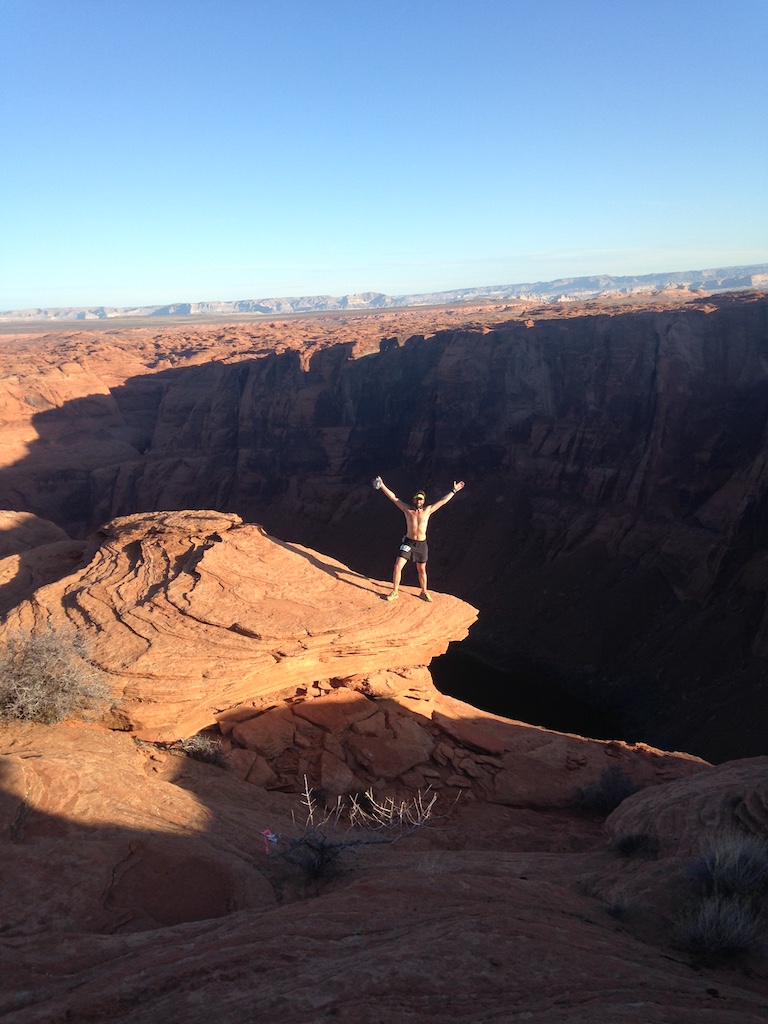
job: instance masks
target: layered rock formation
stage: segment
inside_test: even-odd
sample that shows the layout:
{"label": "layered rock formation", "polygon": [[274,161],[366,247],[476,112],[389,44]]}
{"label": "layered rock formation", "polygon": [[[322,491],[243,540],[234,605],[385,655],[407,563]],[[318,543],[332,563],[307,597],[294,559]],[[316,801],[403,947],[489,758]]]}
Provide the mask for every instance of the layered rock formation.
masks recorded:
{"label": "layered rock formation", "polygon": [[[396,605],[384,600],[390,585],[370,580],[321,554],[279,541],[229,515],[205,511],[135,515],[110,522],[80,550],[81,567],[24,595],[0,625],[0,644],[11,634],[52,629],[64,636],[75,626],[90,661],[102,671],[115,700],[106,722],[143,740],[176,740],[210,727],[220,729],[237,777],[268,788],[300,792],[304,778],[328,796],[358,792],[383,783],[402,791],[456,789],[494,803],[535,806],[569,802],[576,787],[617,763],[642,782],[663,781],[698,762],[615,742],[600,743],[516,724],[437,693],[426,666],[452,642],[465,638],[476,610],[449,595],[434,593],[432,605],[421,601],[415,588],[404,587]],[[13,556],[0,562],[0,578],[17,564]]]}
{"label": "layered rock formation", "polygon": [[[476,653],[503,667],[541,666],[578,694],[620,715],[626,736],[694,750],[714,759],[764,751],[763,730],[755,726],[766,714],[765,470],[768,381],[765,369],[768,300],[752,293],[645,311],[526,311],[507,323],[485,319],[466,329],[387,337],[377,352],[366,317],[345,324],[347,343],[334,346],[302,324],[303,349],[275,352],[274,324],[250,331],[248,345],[236,342],[236,330],[138,342],[116,336],[126,359],[147,368],[134,376],[107,380],[108,360],[93,343],[78,369],[88,376],[101,358],[100,382],[84,387],[94,398],[66,400],[20,374],[24,344],[17,341],[14,359],[20,401],[39,408],[23,428],[7,430],[7,467],[0,476],[10,506],[35,512],[81,535],[117,515],[162,508],[218,508],[260,523],[279,538],[320,549],[369,577],[387,576],[400,528],[399,516],[367,483],[377,471],[405,495],[417,484],[440,496],[455,477],[467,479],[465,492],[433,520],[431,570],[436,588],[453,592],[482,610],[470,641]],[[59,338],[57,371],[74,388],[73,350]]]}
{"label": "layered rock formation", "polygon": [[84,567],[39,589],[8,612],[0,635],[62,624],[76,626],[93,662],[109,679],[122,726],[151,738],[178,738],[214,724],[217,715],[229,708],[276,694],[294,696],[319,680],[425,666],[454,640],[464,639],[477,611],[451,596],[437,594],[429,606],[405,589],[397,606],[383,600],[389,589],[318,553],[268,537],[260,527],[244,525],[238,517],[212,512],[138,514],[111,522],[89,544],[81,546]]}
{"label": "layered rock formation", "polygon": [[317,296],[270,298],[233,301],[188,302],[140,307],[122,307],[38,308],[0,312],[0,321],[28,321],[73,320],[82,321],[112,319],[203,317],[245,314],[279,314],[304,313],[320,310],[356,310],[392,307],[407,307],[464,302],[485,303],[521,298],[536,302],[561,301],[582,301],[607,296],[645,294],[662,290],[715,291],[761,288],[768,284],[768,264],[758,264],[690,271],[615,277],[607,275],[571,278],[496,286],[457,289],[449,291],[392,296],[371,292],[338,296],[321,295]]}

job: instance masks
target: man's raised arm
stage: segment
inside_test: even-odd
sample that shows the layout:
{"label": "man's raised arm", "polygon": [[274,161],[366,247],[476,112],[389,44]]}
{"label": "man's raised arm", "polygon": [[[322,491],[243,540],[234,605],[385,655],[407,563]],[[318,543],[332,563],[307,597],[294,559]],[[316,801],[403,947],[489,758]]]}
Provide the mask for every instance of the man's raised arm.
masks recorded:
{"label": "man's raised arm", "polygon": [[448,502],[453,496],[465,486],[464,481],[454,481],[453,484],[452,490],[447,493],[444,497],[433,503],[430,506],[432,512],[438,509]]}
{"label": "man's raised arm", "polygon": [[407,510],[410,506],[403,502],[395,495],[393,491],[386,486],[380,476],[378,476],[372,480],[373,486],[377,489],[379,489],[394,503],[402,510]]}

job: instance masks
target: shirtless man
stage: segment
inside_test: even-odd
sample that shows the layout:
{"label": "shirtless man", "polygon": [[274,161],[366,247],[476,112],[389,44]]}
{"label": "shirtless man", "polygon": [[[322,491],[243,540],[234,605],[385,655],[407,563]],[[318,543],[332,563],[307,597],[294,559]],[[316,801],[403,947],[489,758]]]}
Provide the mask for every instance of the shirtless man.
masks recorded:
{"label": "shirtless man", "polygon": [[444,505],[459,491],[464,487],[464,481],[454,482],[452,490],[433,504],[425,505],[426,497],[423,491],[417,491],[413,496],[413,507],[402,501],[385,485],[380,476],[371,481],[376,489],[381,489],[386,496],[403,511],[406,523],[406,534],[402,539],[398,556],[395,562],[393,574],[393,588],[386,600],[392,601],[398,598],[400,581],[403,568],[409,559],[416,564],[422,599],[428,602],[433,601],[427,589],[427,578],[426,565],[428,556],[427,541],[427,526],[431,514]]}

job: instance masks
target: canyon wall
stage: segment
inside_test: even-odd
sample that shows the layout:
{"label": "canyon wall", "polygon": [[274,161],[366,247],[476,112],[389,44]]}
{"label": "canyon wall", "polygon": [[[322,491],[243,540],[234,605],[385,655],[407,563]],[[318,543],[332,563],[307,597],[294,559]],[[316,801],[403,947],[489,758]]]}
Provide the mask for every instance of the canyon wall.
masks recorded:
{"label": "canyon wall", "polygon": [[446,493],[455,478],[468,486],[431,523],[430,585],[455,594],[481,609],[468,643],[476,654],[502,667],[536,669],[623,718],[627,737],[690,750],[712,759],[763,753],[767,658],[768,498],[768,297],[752,294],[697,301],[677,309],[533,319],[382,341],[378,352],[360,356],[351,342],[307,354],[297,351],[149,371],[119,381],[95,382],[86,394],[60,401],[49,397],[33,415],[34,437],[0,474],[4,506],[41,514],[79,537],[115,516],[146,510],[214,508],[260,523],[274,536],[314,547],[377,579],[388,577],[402,530],[401,514],[369,485],[377,472],[404,498],[419,486],[433,499]]}

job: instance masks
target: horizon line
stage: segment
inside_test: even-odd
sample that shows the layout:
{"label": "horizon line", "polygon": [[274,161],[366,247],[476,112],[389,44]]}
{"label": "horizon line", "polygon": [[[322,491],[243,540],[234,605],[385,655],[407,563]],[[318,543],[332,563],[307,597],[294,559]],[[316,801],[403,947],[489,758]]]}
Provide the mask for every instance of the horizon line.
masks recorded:
{"label": "horizon line", "polygon": [[[658,289],[660,278],[679,287],[690,285],[704,286],[706,279],[737,275],[753,277],[766,275],[766,281],[758,284],[717,281],[715,286],[721,290],[768,286],[768,263],[738,264],[681,271],[658,271],[653,273],[628,275],[596,274],[561,277],[545,281],[529,281],[504,284],[466,286],[436,291],[407,292],[396,295],[370,290],[333,295],[328,293],[274,296],[257,298],[189,300],[137,304],[120,306],[95,303],[69,306],[30,306],[0,311],[0,320],[22,319],[28,322],[36,318],[29,314],[94,314],[87,319],[112,319],[118,316],[145,315],[152,310],[155,316],[184,315],[192,317],[213,311],[203,309],[182,311],[182,307],[233,307],[242,305],[263,306],[273,303],[316,303],[315,308],[286,309],[281,312],[309,312],[322,310],[322,302],[345,303],[349,300],[366,299],[359,305],[340,305],[335,311],[398,308],[407,304],[415,306],[435,304],[436,299],[450,296],[457,302],[463,296],[505,299],[543,297],[545,292],[560,290],[560,286],[580,286],[584,289],[590,283],[601,283],[599,293],[604,294],[628,284],[656,283]],[[280,309],[244,310],[259,315],[275,315]],[[63,315],[56,319],[80,319]],[[44,315],[39,318],[44,322],[52,318]],[[686,278],[700,278],[698,282]]]}

